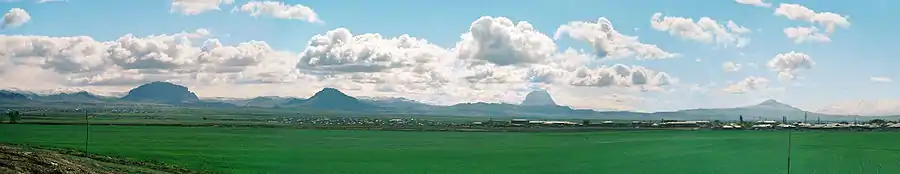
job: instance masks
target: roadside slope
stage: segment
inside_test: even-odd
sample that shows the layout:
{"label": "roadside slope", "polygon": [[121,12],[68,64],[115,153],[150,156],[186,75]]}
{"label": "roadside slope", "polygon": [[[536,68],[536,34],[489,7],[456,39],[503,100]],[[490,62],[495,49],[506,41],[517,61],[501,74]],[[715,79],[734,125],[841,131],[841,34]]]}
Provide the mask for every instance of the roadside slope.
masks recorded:
{"label": "roadside slope", "polygon": [[59,149],[41,148],[3,144],[0,144],[0,173],[69,173],[73,174],[88,173],[112,174],[115,173],[141,173],[162,174],[199,173],[167,165],[120,159],[104,156],[88,154],[70,150]]}

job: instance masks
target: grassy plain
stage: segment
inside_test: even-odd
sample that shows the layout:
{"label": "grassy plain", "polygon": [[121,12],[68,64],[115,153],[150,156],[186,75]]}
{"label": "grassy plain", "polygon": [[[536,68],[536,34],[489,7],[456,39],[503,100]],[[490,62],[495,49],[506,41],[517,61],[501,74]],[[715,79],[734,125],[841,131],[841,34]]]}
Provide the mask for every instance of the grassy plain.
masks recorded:
{"label": "grassy plain", "polygon": [[[186,127],[163,126],[90,126],[89,153],[127,157],[140,160],[157,161],[193,169],[229,173],[520,173],[786,173],[787,165],[787,132],[745,131],[626,131],[563,133],[440,132],[353,131],[341,130],[312,130],[264,128]],[[792,173],[893,173],[900,170],[900,133],[890,132],[794,132],[792,138]],[[17,125],[1,124],[0,129],[0,143],[16,143],[78,149],[84,149],[85,127],[77,125]]]}

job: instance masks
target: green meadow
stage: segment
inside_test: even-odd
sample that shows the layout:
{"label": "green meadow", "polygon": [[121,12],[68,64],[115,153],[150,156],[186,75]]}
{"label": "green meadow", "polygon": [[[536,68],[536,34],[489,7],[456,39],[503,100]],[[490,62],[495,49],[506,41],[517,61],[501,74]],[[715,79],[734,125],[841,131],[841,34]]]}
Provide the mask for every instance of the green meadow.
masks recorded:
{"label": "green meadow", "polygon": [[[787,173],[788,132],[770,131],[622,131],[567,133],[438,132],[361,131],[339,130],[310,130],[274,128],[175,127],[171,126],[91,126],[87,152],[148,161],[156,161],[197,170],[221,173],[489,173],[739,173]],[[900,169],[900,133],[890,132],[794,132],[790,138],[791,173],[897,173]],[[0,143],[24,144],[84,150],[85,127],[81,125],[21,125],[2,124],[0,128]]]}

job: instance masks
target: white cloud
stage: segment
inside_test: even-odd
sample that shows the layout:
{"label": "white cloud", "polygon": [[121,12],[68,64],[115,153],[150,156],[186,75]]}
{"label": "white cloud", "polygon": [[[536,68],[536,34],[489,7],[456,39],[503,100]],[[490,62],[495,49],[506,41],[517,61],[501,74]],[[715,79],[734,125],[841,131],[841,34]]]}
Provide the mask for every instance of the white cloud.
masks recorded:
{"label": "white cloud", "polygon": [[234,11],[239,11],[248,13],[252,16],[257,17],[265,15],[270,16],[276,18],[298,20],[304,20],[310,22],[323,22],[319,18],[317,13],[312,9],[306,6],[298,4],[292,5],[285,4],[281,2],[271,1],[251,1],[246,4],[234,9]]}
{"label": "white cloud", "polygon": [[817,27],[789,27],[784,29],[784,33],[788,38],[793,40],[795,44],[807,42],[818,42],[822,43],[827,42],[831,42],[831,39],[825,34],[820,32]]}
{"label": "white cloud", "polygon": [[171,6],[170,8],[170,12],[175,13],[175,12],[180,13],[186,15],[196,15],[202,13],[206,11],[217,10],[221,10],[219,5],[226,5],[233,4],[235,0],[172,0]]}
{"label": "white cloud", "polygon": [[887,77],[870,77],[870,81],[880,83],[888,83],[892,82],[892,79]]}
{"label": "white cloud", "polygon": [[483,61],[503,66],[508,65],[517,65],[537,63],[543,62],[557,51],[555,42],[547,36],[534,29],[532,25],[526,21],[520,21],[516,23],[505,17],[493,17],[485,16],[478,19],[471,24],[469,31],[461,36],[461,41],[456,44],[456,53],[459,59],[479,61]]}
{"label": "white cloud", "polygon": [[12,28],[20,26],[30,21],[31,17],[28,12],[23,9],[19,8],[13,8],[3,15],[3,19],[2,28]]}
{"label": "white cloud", "polygon": [[809,55],[802,53],[792,51],[788,53],[781,53],[777,55],[772,59],[768,62],[767,66],[774,71],[777,71],[779,74],[779,78],[783,80],[794,80],[797,70],[804,69],[811,69],[815,64]]}
{"label": "white cloud", "polygon": [[836,27],[849,27],[850,24],[847,17],[842,15],[830,12],[816,12],[808,8],[798,4],[785,4],[783,3],[775,10],[774,15],[779,16],[783,16],[791,20],[797,20],[804,21],[815,24],[825,27],[825,31],[829,34],[833,32]]}
{"label": "white cloud", "polygon": [[29,36],[10,36],[0,35],[0,58],[11,61],[17,65],[40,66],[61,73],[72,73],[100,71],[107,65],[109,61],[105,52],[108,45],[104,43],[98,42],[87,36],[65,37]]}
{"label": "white cloud", "polygon": [[380,72],[395,68],[410,68],[430,64],[437,63],[443,59],[452,59],[450,52],[438,46],[431,44],[424,40],[405,35],[395,38],[385,38],[378,34],[368,34],[354,35],[348,30],[344,28],[339,28],[328,32],[323,35],[315,35],[310,39],[306,48],[300,55],[300,61],[296,68],[340,73],[345,72],[349,73],[358,72]]}
{"label": "white cloud", "polygon": [[447,85],[463,72],[450,73],[458,67],[456,59],[452,52],[421,39],[404,35],[394,38],[387,38],[380,35],[371,33],[355,35],[345,28],[339,28],[319,35],[315,35],[310,39],[306,48],[299,56],[299,61],[295,64],[295,68],[303,73],[315,75],[327,79],[334,79],[345,80],[357,85],[370,86],[382,92],[388,91],[402,93],[431,91],[440,90]]}
{"label": "white cloud", "polygon": [[612,87],[631,87],[635,86],[640,87],[656,87],[668,85],[672,83],[672,79],[667,73],[654,71],[640,66],[629,66],[618,64],[611,66],[605,66],[597,68],[578,68],[572,75],[569,84],[576,86]]}
{"label": "white cloud", "polygon": [[758,6],[759,7],[771,7],[771,5],[773,4],[764,2],[764,0],[735,0],[735,2],[742,4]]}
{"label": "white cloud", "polygon": [[795,43],[801,43],[805,41],[826,42],[831,41],[828,37],[838,27],[846,28],[850,26],[850,23],[847,16],[842,16],[842,15],[830,12],[816,12],[808,8],[798,4],[785,4],[783,3],[775,10],[774,15],[779,16],[783,16],[791,20],[795,20],[804,21],[813,24],[817,24],[825,28],[824,34],[815,26],[805,27],[791,27],[784,29],[784,32],[788,38],[794,40]]}
{"label": "white cloud", "polygon": [[747,92],[756,90],[765,89],[769,80],[760,77],[750,76],[738,82],[728,86],[723,89],[724,92],[734,94],[742,94],[747,93]]}
{"label": "white cloud", "polygon": [[739,71],[742,67],[742,65],[737,63],[731,62],[730,61],[728,62],[723,63],[723,69],[727,72],[732,72]]}
{"label": "white cloud", "polygon": [[752,31],[729,20],[725,25],[720,24],[716,21],[707,17],[703,17],[695,22],[690,18],[662,16],[662,13],[655,13],[651,19],[651,25],[655,30],[668,32],[670,35],[705,43],[715,43],[724,47],[732,46],[740,48],[745,46],[749,43],[750,39],[743,36],[743,35]]}
{"label": "white cloud", "polygon": [[611,22],[607,18],[601,17],[595,22],[589,22],[577,21],[566,24],[559,27],[554,35],[554,39],[559,39],[564,33],[573,39],[586,42],[596,51],[599,57],[614,58],[619,58],[633,56],[639,59],[663,59],[675,57],[678,54],[667,52],[654,45],[642,43],[634,36],[627,36],[616,31]]}
{"label": "white cloud", "polygon": [[291,61],[295,56],[272,50],[265,42],[253,41],[238,44],[234,46],[226,46],[213,39],[208,39],[202,47],[192,41],[208,37],[208,31],[199,29],[194,32],[183,32],[170,35],[161,35],[138,37],[129,34],[114,41],[97,41],[88,36],[65,37],[30,36],[12,36],[0,35],[0,60],[18,66],[37,67],[52,71],[69,80],[62,82],[71,85],[118,85],[168,79],[182,80],[189,79],[189,75],[195,73],[221,73],[223,77],[233,77],[235,83],[240,82],[260,81],[274,74],[288,74],[293,68],[289,64],[297,64]]}
{"label": "white cloud", "polygon": [[[510,66],[499,66],[491,64],[487,64],[485,65],[478,65],[470,67],[469,71],[463,78],[470,83],[483,83],[487,84],[502,83],[524,83],[527,77],[528,73],[528,69],[512,67]],[[544,75],[541,74],[537,76]]]}

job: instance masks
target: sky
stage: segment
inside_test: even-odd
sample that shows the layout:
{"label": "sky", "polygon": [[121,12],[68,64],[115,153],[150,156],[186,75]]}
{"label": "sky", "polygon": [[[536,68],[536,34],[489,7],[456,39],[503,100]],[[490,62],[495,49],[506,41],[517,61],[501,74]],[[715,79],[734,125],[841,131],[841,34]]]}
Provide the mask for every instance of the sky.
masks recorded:
{"label": "sky", "polygon": [[138,85],[153,81],[167,81],[187,86],[201,97],[309,96],[324,87],[335,87],[353,96],[378,97],[402,97],[433,104],[447,105],[464,102],[519,103],[529,91],[546,89],[560,105],[601,110],[658,111],[746,106],[773,99],[807,110],[827,113],[873,115],[900,113],[900,85],[892,81],[900,76],[899,48],[892,42],[900,36],[895,30],[900,24],[890,7],[900,6],[900,1],[732,0],[698,1],[640,0],[623,1],[603,0],[565,0],[423,1],[405,0],[383,1],[351,1],[139,0],[127,1],[75,0],[0,0],[0,9],[5,12],[0,29],[0,88],[52,92],[81,90],[108,95],[120,94]]}

